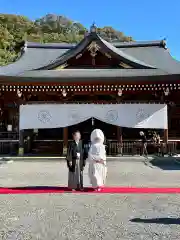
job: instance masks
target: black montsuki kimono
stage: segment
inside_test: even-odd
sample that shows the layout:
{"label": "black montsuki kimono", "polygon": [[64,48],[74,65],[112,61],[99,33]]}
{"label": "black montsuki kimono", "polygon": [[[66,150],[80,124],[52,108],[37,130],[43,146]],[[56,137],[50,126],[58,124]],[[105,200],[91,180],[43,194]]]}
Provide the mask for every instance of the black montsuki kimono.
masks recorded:
{"label": "black montsuki kimono", "polygon": [[[79,141],[78,145],[75,141],[73,141],[69,144],[67,154],[67,165],[69,170],[68,183],[68,187],[72,189],[79,189],[83,188],[83,169],[84,171],[86,157],[84,152],[83,147],[82,141]],[[80,154],[80,158],[77,157],[78,153]]]}

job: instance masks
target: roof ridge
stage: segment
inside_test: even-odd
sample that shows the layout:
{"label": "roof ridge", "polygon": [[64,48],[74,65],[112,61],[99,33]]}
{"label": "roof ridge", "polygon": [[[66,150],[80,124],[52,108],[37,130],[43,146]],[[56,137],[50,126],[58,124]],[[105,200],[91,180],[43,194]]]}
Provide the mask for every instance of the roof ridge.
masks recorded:
{"label": "roof ridge", "polygon": [[69,49],[73,48],[78,44],[74,43],[67,43],[63,42],[59,43],[46,43],[30,42],[26,41],[24,44],[25,47],[28,48],[42,48],[47,49],[45,48],[52,49],[60,49],[58,48],[65,49]]}
{"label": "roof ridge", "polygon": [[166,48],[166,42],[163,38],[163,40],[146,41],[142,41],[126,42],[118,42],[110,43],[113,45],[117,48],[135,47],[151,47],[156,46]]}
{"label": "roof ridge", "polygon": [[[154,41],[143,41],[125,42],[112,42],[106,41],[109,43],[113,46],[117,48],[138,47],[154,47],[152,46],[162,47],[166,49],[167,48],[165,40],[156,40]],[[31,42],[25,41],[24,43],[24,47],[27,48],[35,48],[52,49],[72,49],[78,45],[80,43],[67,43],[63,42],[57,43],[45,43]]]}

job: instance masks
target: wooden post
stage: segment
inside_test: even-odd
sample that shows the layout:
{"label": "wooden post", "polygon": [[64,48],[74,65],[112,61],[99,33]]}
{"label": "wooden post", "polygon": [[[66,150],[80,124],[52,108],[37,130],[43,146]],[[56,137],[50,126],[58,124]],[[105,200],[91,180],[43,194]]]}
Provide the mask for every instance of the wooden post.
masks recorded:
{"label": "wooden post", "polygon": [[64,127],[66,128],[63,128],[63,155],[66,155],[67,154],[68,140],[68,127]]}
{"label": "wooden post", "polygon": [[164,143],[167,144],[168,142],[168,129],[164,129]]}
{"label": "wooden post", "polygon": [[118,154],[120,153],[122,156],[122,128],[118,126],[117,127],[117,133],[118,147],[118,151],[119,149]]}
{"label": "wooden post", "polygon": [[163,146],[164,144],[162,154],[164,157],[164,154],[169,152],[168,141],[168,129],[164,129],[164,141],[162,142],[164,142]]}
{"label": "wooden post", "polygon": [[19,149],[18,154],[19,156],[23,156],[24,154],[24,130],[20,130],[19,133]]}

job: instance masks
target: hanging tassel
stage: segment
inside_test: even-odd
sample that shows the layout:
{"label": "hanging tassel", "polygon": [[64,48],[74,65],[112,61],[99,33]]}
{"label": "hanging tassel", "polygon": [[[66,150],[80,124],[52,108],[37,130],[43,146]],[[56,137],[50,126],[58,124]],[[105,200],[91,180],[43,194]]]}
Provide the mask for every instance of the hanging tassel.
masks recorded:
{"label": "hanging tassel", "polygon": [[94,126],[94,118],[92,118],[92,126]]}

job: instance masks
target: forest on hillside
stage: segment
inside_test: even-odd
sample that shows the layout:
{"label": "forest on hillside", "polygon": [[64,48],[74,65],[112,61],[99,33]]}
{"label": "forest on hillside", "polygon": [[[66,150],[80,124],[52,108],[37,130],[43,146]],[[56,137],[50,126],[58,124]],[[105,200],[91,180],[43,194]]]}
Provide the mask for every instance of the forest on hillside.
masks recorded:
{"label": "forest on hillside", "polygon": [[[88,31],[81,23],[73,21],[63,16],[56,15],[52,14],[48,14],[40,19],[33,21],[24,16],[15,15],[7,14],[0,14],[0,66],[5,65],[15,61],[21,48],[24,41],[39,42],[44,43],[53,42],[57,42],[76,43],[83,39],[84,35]],[[103,38],[111,42],[122,41],[126,42],[129,41],[133,41],[132,37],[124,35],[124,32],[117,31],[110,26],[106,26],[102,28],[97,28],[98,34]]]}

